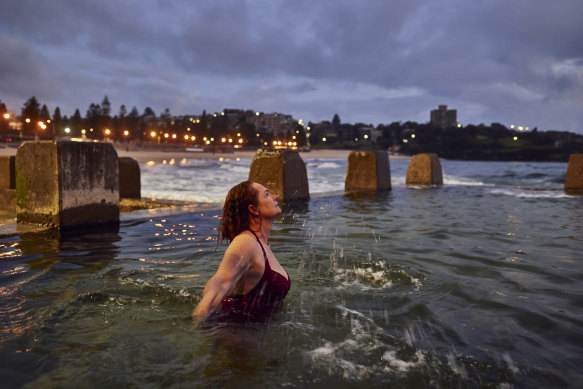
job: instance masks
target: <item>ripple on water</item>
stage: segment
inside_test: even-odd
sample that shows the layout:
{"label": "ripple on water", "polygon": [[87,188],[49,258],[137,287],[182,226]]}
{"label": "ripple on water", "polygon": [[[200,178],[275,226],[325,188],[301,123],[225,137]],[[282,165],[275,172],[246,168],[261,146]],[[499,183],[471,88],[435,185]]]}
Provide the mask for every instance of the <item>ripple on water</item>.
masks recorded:
{"label": "ripple on water", "polygon": [[350,331],[346,338],[334,341],[323,339],[323,344],[305,353],[305,355],[313,369],[325,372],[330,376],[338,376],[346,379],[357,380],[384,377],[387,373],[402,372],[421,366],[425,363],[424,353],[420,350],[410,350],[407,344],[402,340],[396,339],[379,326],[375,324],[374,320],[359,312],[340,305],[336,308],[349,325]]}
{"label": "ripple on water", "polygon": [[461,353],[453,349],[437,352],[429,348],[419,347],[420,343],[432,344],[422,326],[410,321],[400,334],[391,334],[374,320],[363,313],[340,305],[335,307],[340,313],[348,330],[343,337],[337,338],[323,336],[318,345],[304,352],[304,362],[311,376],[316,377],[315,382],[334,382],[338,379],[345,383],[354,383],[365,382],[369,385],[409,384],[415,387],[438,386],[472,386],[477,373],[488,382],[496,382],[500,385],[507,384],[511,386],[516,383],[516,375],[521,372],[508,354],[504,355],[500,362],[482,361]]}
{"label": "ripple on water", "polygon": [[359,293],[372,290],[381,290],[397,286],[411,286],[417,291],[422,285],[420,280],[410,275],[403,269],[397,266],[386,265],[381,261],[370,263],[362,263],[356,264],[351,268],[334,267],[332,270],[333,276],[333,280],[339,284],[335,287],[339,289],[354,288]]}

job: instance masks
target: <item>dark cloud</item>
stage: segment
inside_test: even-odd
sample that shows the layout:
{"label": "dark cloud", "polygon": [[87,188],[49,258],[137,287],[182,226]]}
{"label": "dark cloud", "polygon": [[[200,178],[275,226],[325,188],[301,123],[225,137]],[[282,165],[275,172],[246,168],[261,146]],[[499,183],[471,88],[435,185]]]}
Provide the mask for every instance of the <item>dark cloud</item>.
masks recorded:
{"label": "dark cloud", "polygon": [[89,104],[108,95],[112,104],[154,108],[158,113],[167,107],[175,114],[218,110],[228,106],[290,113],[311,121],[328,119],[336,112],[346,121],[384,123],[399,120],[428,121],[429,110],[442,103],[457,108],[460,120],[473,123],[516,122],[545,129],[560,129],[583,132],[581,105],[583,98],[583,9],[577,0],[554,2],[535,0],[472,2],[459,0],[413,1],[352,0],[296,1],[159,1],[155,0],[38,2],[29,0],[5,0],[0,15],[0,46],[4,54],[0,62],[1,99],[16,110],[33,94],[50,106],[59,105],[65,113],[80,107],[83,114]]}
{"label": "dark cloud", "polygon": [[25,100],[32,96],[28,91],[35,91],[34,94],[48,98],[56,86],[49,71],[43,65],[46,61],[46,56],[42,53],[28,46],[22,39],[15,37],[0,35],[0,46],[2,54],[2,58],[0,64],[0,82],[2,94],[0,98],[6,101],[5,96],[12,97],[18,100],[19,103],[24,103]]}

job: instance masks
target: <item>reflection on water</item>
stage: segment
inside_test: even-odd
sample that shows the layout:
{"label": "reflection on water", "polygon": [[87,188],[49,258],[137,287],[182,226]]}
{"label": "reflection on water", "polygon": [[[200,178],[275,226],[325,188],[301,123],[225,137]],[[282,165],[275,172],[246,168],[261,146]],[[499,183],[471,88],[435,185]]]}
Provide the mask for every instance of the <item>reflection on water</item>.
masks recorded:
{"label": "reflection on water", "polygon": [[583,208],[578,198],[504,197],[477,186],[446,186],[427,190],[396,188],[390,192],[315,197],[308,201],[284,205],[284,215],[274,226],[271,237],[272,248],[294,282],[283,309],[267,322],[199,328],[192,325],[190,315],[221,258],[225,245],[215,251],[219,211],[202,211],[168,215],[153,214],[124,219],[118,231],[95,231],[63,236],[49,232],[24,233],[0,238],[0,376],[7,387],[109,386],[266,387],[458,387],[503,386],[534,387],[576,386],[582,382],[580,345],[583,341],[580,253],[583,246]]}
{"label": "reflection on water", "polygon": [[[0,296],[2,300],[0,315],[2,342],[29,331],[38,321],[39,317],[51,315],[50,302],[53,296],[63,293],[62,297],[76,294],[69,286],[78,282],[78,275],[84,271],[92,272],[104,268],[115,256],[115,244],[120,238],[115,227],[104,230],[93,230],[89,233],[74,233],[62,234],[57,230],[49,230],[21,233],[16,241],[6,240],[0,245],[1,273]],[[68,280],[61,279],[58,285],[52,285],[50,293],[45,293],[44,288],[50,283],[53,275],[61,272],[67,272]],[[43,285],[43,289],[39,289],[39,285]],[[48,306],[39,303],[46,302]]]}

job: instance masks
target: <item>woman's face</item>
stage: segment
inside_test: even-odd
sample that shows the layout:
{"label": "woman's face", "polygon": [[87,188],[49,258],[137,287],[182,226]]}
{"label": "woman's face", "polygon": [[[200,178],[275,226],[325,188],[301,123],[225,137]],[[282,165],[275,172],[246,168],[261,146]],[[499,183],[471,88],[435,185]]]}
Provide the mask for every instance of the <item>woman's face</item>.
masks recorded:
{"label": "woman's face", "polygon": [[256,190],[258,198],[257,207],[260,211],[262,218],[271,218],[280,215],[282,212],[278,204],[276,195],[272,195],[263,185],[257,183],[253,183],[252,187]]}

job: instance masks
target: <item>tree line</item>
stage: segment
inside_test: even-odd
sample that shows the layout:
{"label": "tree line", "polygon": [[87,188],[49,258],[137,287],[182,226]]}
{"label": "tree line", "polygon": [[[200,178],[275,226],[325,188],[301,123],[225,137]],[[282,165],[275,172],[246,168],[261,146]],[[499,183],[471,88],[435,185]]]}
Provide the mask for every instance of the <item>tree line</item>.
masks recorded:
{"label": "tree line", "polygon": [[[209,114],[204,110],[201,114],[193,115],[173,116],[168,107],[158,116],[151,107],[146,107],[141,114],[135,106],[129,111],[122,103],[117,114],[112,114],[111,103],[106,95],[100,103],[91,103],[83,117],[77,108],[71,117],[63,116],[58,106],[51,115],[46,105],[41,105],[34,95],[24,103],[18,121],[18,128],[9,128],[7,120],[3,121],[0,132],[9,133],[28,139],[54,139],[58,137],[81,137],[89,139],[123,141],[141,143],[212,144],[229,143],[252,147],[271,145],[274,140],[294,140],[299,148],[306,145],[304,127],[296,124],[277,137],[268,129],[256,125],[247,119],[252,115],[242,110],[239,115]],[[8,112],[5,105],[0,101],[0,115]]]}
{"label": "tree line", "polygon": [[458,126],[447,128],[441,128],[430,123],[417,123],[411,121],[374,125],[361,123],[353,124],[340,123],[339,117],[335,115],[331,122],[313,123],[308,124],[312,128],[310,140],[312,147],[326,148],[367,149],[373,148],[386,149],[406,155],[414,155],[420,153],[435,153],[444,158],[459,160],[520,161],[550,161],[567,162],[571,153],[583,153],[583,135],[562,131],[540,131],[536,128],[529,131],[511,129],[499,123]]}

